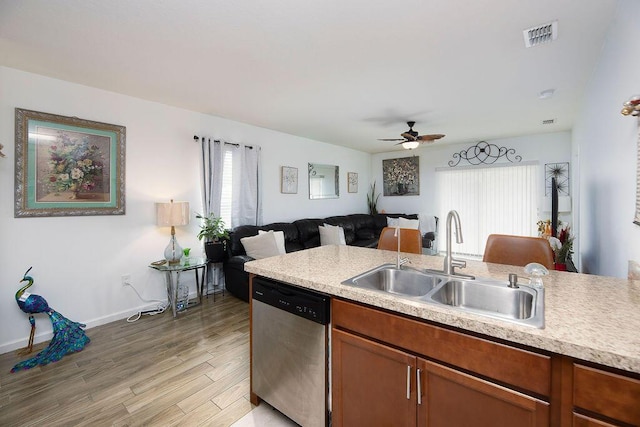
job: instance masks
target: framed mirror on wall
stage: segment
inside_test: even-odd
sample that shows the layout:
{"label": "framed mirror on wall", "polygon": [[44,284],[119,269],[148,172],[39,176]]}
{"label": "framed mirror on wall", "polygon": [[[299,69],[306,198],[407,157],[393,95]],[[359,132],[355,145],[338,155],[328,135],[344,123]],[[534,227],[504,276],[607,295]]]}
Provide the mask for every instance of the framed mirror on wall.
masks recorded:
{"label": "framed mirror on wall", "polygon": [[312,163],[308,163],[309,183],[309,199],[322,199],[339,198],[339,167],[335,165],[328,165]]}

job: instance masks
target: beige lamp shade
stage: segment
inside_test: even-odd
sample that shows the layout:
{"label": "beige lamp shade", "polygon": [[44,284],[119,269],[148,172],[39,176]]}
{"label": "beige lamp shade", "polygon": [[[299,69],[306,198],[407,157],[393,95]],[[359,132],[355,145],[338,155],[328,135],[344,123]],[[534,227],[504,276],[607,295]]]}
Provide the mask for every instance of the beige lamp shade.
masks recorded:
{"label": "beige lamp shade", "polygon": [[160,226],[183,226],[189,224],[189,202],[175,202],[172,200],[168,203],[156,203],[157,225]]}
{"label": "beige lamp shade", "polygon": [[156,203],[157,226],[171,226],[171,239],[164,252],[165,259],[171,264],[175,264],[179,263],[182,256],[182,249],[178,243],[175,234],[175,226],[183,226],[189,224],[189,202],[175,202],[172,200],[168,203]]}

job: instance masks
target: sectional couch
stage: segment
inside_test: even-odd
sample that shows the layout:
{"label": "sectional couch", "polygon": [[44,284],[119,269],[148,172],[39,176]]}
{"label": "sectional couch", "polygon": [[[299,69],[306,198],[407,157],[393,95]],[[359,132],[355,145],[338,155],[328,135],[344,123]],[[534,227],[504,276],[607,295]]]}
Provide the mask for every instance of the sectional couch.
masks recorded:
{"label": "sectional couch", "polygon": [[[410,219],[418,219],[418,214],[384,214],[372,215],[364,214],[355,214],[340,216],[334,216],[322,219],[300,219],[289,223],[281,222],[258,226],[246,225],[237,227],[231,232],[227,246],[228,257],[223,266],[225,275],[226,289],[235,296],[248,302],[249,298],[249,275],[244,270],[244,263],[254,259],[247,255],[241,242],[241,238],[258,235],[259,230],[268,231],[284,231],[285,249],[287,253],[320,246],[319,226],[326,224],[343,227],[346,244],[350,245],[375,248],[382,229],[387,226],[387,217],[397,218],[401,216]],[[430,240],[428,235],[422,246],[430,247]]]}

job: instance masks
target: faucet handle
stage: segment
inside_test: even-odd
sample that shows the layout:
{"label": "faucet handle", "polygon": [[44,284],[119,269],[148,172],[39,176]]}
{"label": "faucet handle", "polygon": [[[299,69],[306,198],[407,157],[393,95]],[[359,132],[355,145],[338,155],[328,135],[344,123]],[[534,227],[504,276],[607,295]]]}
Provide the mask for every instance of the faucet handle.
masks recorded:
{"label": "faucet handle", "polygon": [[513,273],[510,273],[508,277],[509,277],[509,283],[508,287],[513,288],[517,288],[519,287],[517,283],[518,279],[518,278],[517,274]]}
{"label": "faucet handle", "polygon": [[461,268],[465,268],[466,266],[466,262],[467,261],[463,260],[452,258],[451,261],[451,265],[454,267]]}

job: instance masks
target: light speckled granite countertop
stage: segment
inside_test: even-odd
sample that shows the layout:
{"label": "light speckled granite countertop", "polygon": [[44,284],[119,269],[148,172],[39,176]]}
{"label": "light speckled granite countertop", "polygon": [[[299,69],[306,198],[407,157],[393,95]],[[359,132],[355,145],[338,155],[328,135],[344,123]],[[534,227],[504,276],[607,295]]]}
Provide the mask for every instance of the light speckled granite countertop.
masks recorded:
{"label": "light speckled granite countertop", "polygon": [[[395,252],[349,246],[324,246],[316,248],[249,262],[244,265],[246,271],[328,294],[479,333],[624,370],[640,373],[640,282],[599,276],[553,271],[544,278],[545,290],[545,329],[537,329],[456,311],[449,308],[409,300],[394,296],[340,284],[345,280],[385,263],[395,263]],[[522,267],[467,261],[467,267],[458,271],[479,277],[494,278],[507,281],[509,272],[527,277]],[[443,257],[405,254],[409,257],[413,268],[442,269]]]}

